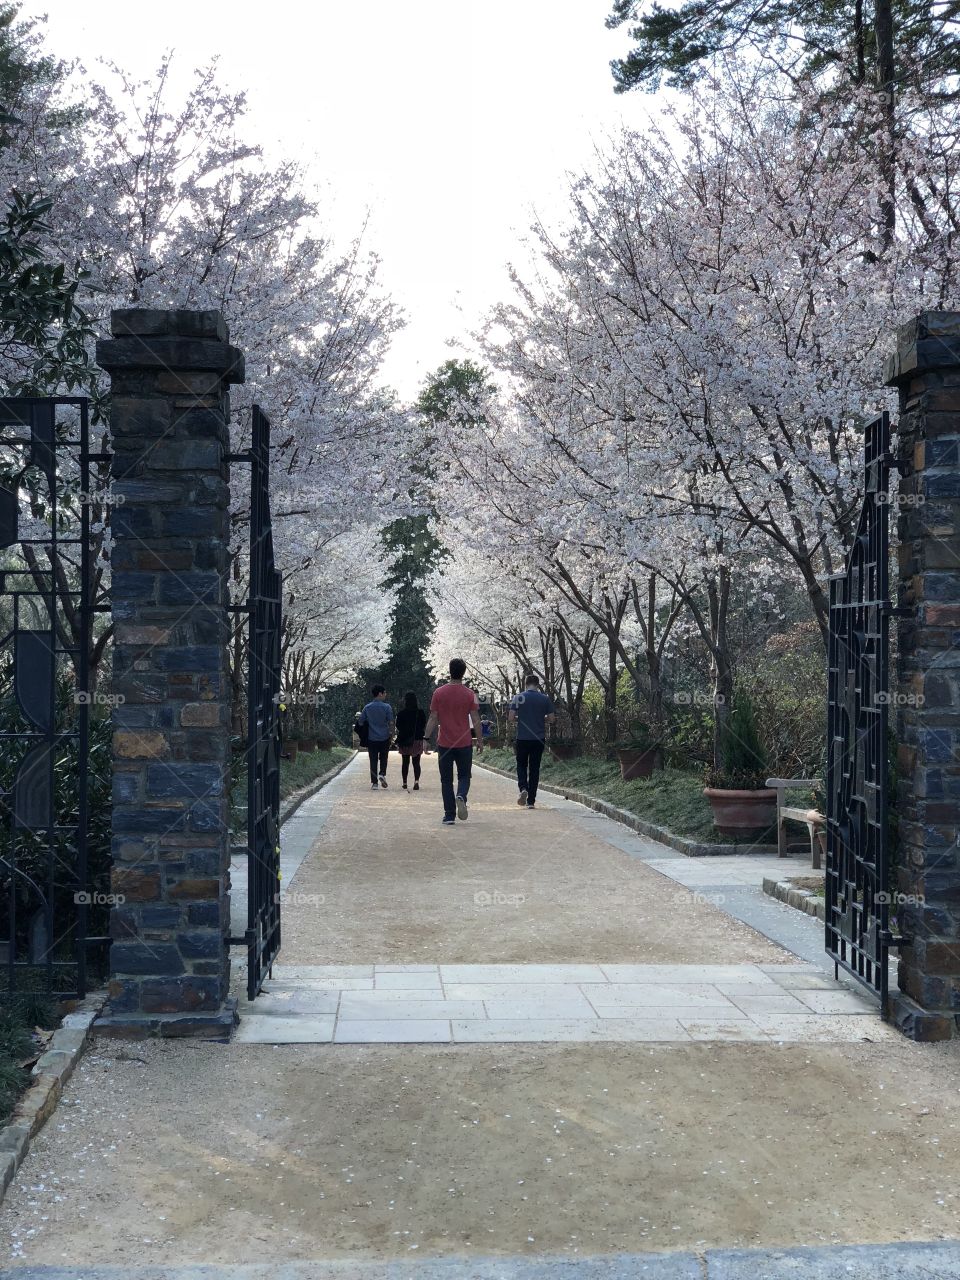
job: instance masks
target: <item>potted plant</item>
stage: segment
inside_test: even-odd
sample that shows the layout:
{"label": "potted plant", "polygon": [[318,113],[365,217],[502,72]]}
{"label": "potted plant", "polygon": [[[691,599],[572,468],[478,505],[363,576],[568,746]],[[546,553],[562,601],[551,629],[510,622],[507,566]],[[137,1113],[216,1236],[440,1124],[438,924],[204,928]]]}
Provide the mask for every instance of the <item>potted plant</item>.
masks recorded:
{"label": "potted plant", "polygon": [[648,726],[641,721],[634,721],[622,741],[616,745],[616,752],[620,765],[622,779],[626,781],[644,778],[651,776],[656,762],[658,743]]}
{"label": "potted plant", "polygon": [[745,694],[739,697],[729,716],[721,741],[721,766],[708,769],[704,794],[710,802],[717,831],[726,835],[756,836],[774,825],[776,816],[776,793],[765,785],[769,770],[768,759],[760,741],[752,704]]}

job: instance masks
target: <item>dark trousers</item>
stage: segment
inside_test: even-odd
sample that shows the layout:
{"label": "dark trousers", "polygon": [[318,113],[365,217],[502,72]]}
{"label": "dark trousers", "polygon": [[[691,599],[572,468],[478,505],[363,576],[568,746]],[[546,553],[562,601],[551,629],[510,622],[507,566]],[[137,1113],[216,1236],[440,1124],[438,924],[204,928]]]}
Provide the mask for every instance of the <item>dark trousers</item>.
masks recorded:
{"label": "dark trousers", "polygon": [[386,775],[389,751],[389,740],[381,742],[369,742],[367,747],[370,764],[370,775],[372,783],[376,783],[378,779],[378,768],[380,775]]}
{"label": "dark trousers", "polygon": [[518,786],[521,791],[527,791],[527,804],[535,803],[539,781],[542,757],[544,750],[544,743],[536,740],[522,740],[518,739],[516,743],[516,757]]}
{"label": "dark trousers", "polygon": [[[438,761],[445,817],[452,818],[456,816],[456,796],[467,797],[470,785],[473,750],[471,745],[463,747],[438,747]],[[453,777],[455,767],[457,775],[457,783],[455,792]]]}
{"label": "dark trousers", "polygon": [[415,755],[402,754],[402,781],[405,786],[408,781],[410,762],[413,762],[414,781],[419,782],[421,775],[421,756],[419,753]]}

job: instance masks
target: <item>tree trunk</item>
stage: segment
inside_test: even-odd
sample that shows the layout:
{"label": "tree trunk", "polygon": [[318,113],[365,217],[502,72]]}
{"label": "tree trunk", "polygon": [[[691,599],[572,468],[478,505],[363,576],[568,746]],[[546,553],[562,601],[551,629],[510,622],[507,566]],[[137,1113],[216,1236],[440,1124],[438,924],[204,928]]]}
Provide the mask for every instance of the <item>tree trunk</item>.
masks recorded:
{"label": "tree trunk", "polygon": [[894,45],[894,32],[891,0],[875,0],[874,26],[877,49],[877,82],[883,118],[883,138],[881,144],[881,169],[884,185],[884,195],[881,202],[884,247],[889,248],[893,241],[895,229],[896,129]]}
{"label": "tree trunk", "polygon": [[617,708],[617,687],[619,670],[618,665],[619,648],[618,639],[608,634],[607,640],[608,650],[607,679],[604,696],[605,743],[609,746],[616,742],[618,737]]}
{"label": "tree trunk", "polygon": [[713,716],[714,726],[713,743],[714,767],[718,769],[722,766],[722,752],[734,691],[734,685],[727,626],[730,589],[730,578],[727,569],[721,568],[716,578],[709,583],[707,590],[710,610],[713,689]]}

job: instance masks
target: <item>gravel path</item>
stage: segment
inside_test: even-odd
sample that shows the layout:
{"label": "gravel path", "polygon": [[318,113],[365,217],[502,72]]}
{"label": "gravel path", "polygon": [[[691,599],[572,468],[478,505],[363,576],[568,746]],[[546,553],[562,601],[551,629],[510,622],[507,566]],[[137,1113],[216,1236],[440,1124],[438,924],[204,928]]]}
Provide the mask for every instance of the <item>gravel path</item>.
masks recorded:
{"label": "gravel path", "polygon": [[902,1042],[877,1046],[680,1045],[676,1046],[255,1046],[172,1043],[104,1044],[86,1059],[0,1208],[0,1233],[9,1263],[211,1263],[477,1254],[587,1254],[710,1247],[930,1239],[958,1235],[960,1168],[960,1066],[957,1055]]}
{"label": "gravel path", "polygon": [[777,963],[792,958],[746,926],[568,820],[547,794],[533,813],[517,808],[515,784],[490,772],[475,770],[468,822],[442,828],[436,756],[426,757],[421,792],[401,792],[396,755],[391,755],[388,791],[371,792],[365,758],[359,758],[331,784],[336,801],[312,851],[287,889],[284,911],[282,962],[288,964],[397,962],[458,963],[510,962]]}

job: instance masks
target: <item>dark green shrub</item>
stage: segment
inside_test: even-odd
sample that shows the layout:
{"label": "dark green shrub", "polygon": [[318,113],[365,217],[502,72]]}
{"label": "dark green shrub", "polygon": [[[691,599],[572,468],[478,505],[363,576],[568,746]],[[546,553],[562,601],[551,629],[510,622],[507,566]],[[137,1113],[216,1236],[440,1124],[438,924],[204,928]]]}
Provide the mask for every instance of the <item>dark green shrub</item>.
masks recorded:
{"label": "dark green shrub", "polygon": [[769,774],[769,760],[760,738],[752,702],[747,692],[741,691],[737,696],[725,725],[721,742],[721,769],[708,769],[707,780],[709,786],[727,789],[762,789]]}

